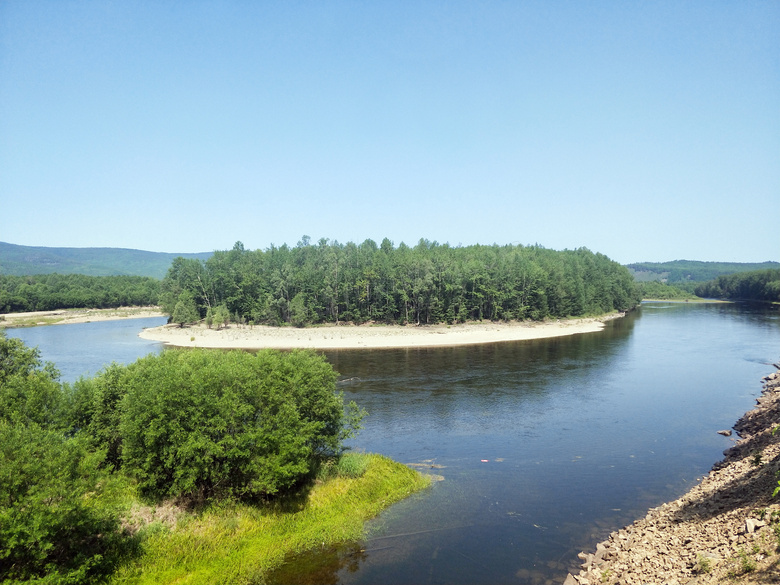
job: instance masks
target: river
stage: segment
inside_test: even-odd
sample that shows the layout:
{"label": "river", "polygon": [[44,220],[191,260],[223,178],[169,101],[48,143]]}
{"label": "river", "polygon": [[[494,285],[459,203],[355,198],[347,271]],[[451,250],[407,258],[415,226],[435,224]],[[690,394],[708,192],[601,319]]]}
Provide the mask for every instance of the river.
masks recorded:
{"label": "river", "polygon": [[[340,389],[369,412],[363,431],[350,443],[354,449],[378,452],[442,477],[431,488],[392,507],[368,525],[368,537],[362,544],[295,557],[271,579],[277,583],[559,583],[578,568],[577,552],[593,548],[612,531],[643,515],[647,509],[679,496],[707,471],[733,441],[716,433],[731,427],[761,391],[760,380],[780,358],[780,314],[765,307],[725,304],[645,303],[639,311],[609,323],[603,332],[571,337],[453,348],[393,350],[330,351],[325,354],[341,375]],[[107,324],[65,325],[8,332],[40,347],[43,357],[54,361],[71,380],[112,360],[126,362],[160,347],[134,337],[131,322],[114,322],[116,329]],[[80,355],[90,356],[82,366],[72,364]],[[102,331],[95,342],[89,340],[93,327]],[[136,322],[134,331],[156,324]]]}

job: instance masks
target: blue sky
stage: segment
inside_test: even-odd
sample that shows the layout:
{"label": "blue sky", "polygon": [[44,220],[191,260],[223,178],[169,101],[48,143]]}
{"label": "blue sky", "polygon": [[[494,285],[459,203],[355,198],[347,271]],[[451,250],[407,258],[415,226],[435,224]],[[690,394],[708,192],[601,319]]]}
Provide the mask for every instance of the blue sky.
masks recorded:
{"label": "blue sky", "polygon": [[237,239],[252,249],[297,242],[303,234],[342,242],[384,238],[413,245],[421,238],[453,244],[538,244],[555,249],[587,247],[623,263],[680,259],[748,262],[780,259],[777,218],[780,208],[780,1],[431,1],[345,2],[0,0],[0,241],[26,245],[87,247],[102,245],[177,253],[229,249]]}

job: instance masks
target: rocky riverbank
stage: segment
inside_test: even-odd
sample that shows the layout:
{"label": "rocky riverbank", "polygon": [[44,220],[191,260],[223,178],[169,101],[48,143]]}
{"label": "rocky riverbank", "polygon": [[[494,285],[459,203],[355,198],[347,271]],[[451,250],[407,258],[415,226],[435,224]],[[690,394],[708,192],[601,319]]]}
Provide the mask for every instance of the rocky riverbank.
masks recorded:
{"label": "rocky riverbank", "polygon": [[780,423],[780,365],[778,371],[763,379],[763,390],[755,408],[744,415],[733,427],[741,439],[724,452],[725,458],[716,464],[706,477],[683,497],[654,509],[631,525],[611,534],[608,540],[597,545],[596,550],[580,554],[583,564],[579,574],[566,576],[565,585],[651,585],[703,585],[721,583],[753,584],[762,583],[780,583],[780,494],[773,498],[773,491],[778,485],[777,473],[780,468],[780,431],[775,435],[773,431]]}

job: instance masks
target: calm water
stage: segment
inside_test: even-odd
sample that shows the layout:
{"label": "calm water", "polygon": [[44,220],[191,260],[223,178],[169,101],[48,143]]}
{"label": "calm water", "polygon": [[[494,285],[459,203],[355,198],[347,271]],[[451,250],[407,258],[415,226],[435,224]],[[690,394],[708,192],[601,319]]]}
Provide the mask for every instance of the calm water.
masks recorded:
{"label": "calm water", "polygon": [[[382,453],[405,463],[425,465],[445,480],[395,506],[369,524],[369,538],[361,544],[295,558],[271,580],[278,583],[528,583],[559,582],[578,566],[577,554],[659,504],[681,495],[719,459],[732,442],[715,431],[730,428],[760,392],[760,380],[780,358],[780,318],[778,312],[744,306],[653,303],[624,319],[612,321],[604,332],[567,338],[455,348],[327,352],[327,356],[341,374],[345,398],[356,401],[371,413],[353,448]],[[144,325],[136,321],[133,332],[117,332],[116,343],[102,335],[92,348],[92,327],[74,325],[10,331],[23,337],[38,331],[42,355],[67,370],[61,359],[89,355],[85,366],[68,366],[67,371],[97,371],[99,362],[126,361],[130,345],[140,356],[160,348],[133,336]]]}
{"label": "calm water", "polygon": [[154,317],[150,318],[136,319],[10,329],[6,330],[8,336],[22,339],[27,346],[40,348],[42,359],[55,363],[61,374],[61,381],[72,382],[84,375],[94,375],[106,365],[113,361],[124,364],[130,363],[150,353],[160,352],[164,344],[139,338],[138,333],[144,328],[160,326],[168,322],[166,317]]}

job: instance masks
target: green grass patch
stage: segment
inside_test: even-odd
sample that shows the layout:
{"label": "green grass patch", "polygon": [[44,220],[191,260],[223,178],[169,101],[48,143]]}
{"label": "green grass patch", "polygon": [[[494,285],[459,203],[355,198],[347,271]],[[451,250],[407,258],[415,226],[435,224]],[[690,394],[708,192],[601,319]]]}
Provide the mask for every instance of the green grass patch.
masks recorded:
{"label": "green grass patch", "polygon": [[253,506],[236,503],[214,505],[202,512],[181,514],[173,528],[166,529],[153,522],[144,531],[141,557],[119,569],[109,582],[113,584],[231,584],[262,582],[269,571],[281,565],[289,555],[319,547],[360,540],[363,536],[364,522],[394,503],[430,485],[430,478],[381,455],[351,453],[344,456],[311,485],[294,496],[262,506]]}

